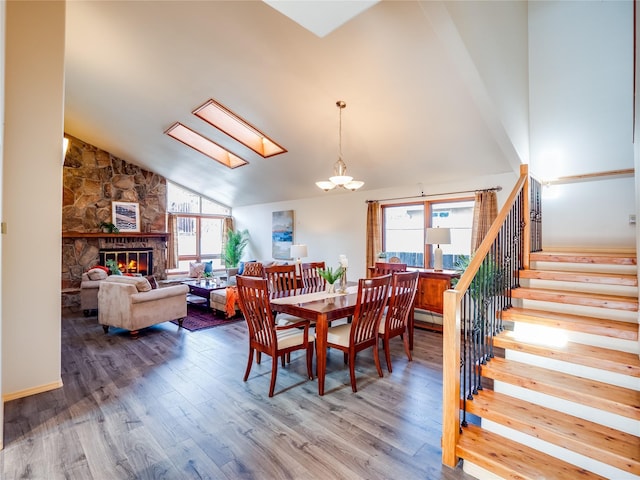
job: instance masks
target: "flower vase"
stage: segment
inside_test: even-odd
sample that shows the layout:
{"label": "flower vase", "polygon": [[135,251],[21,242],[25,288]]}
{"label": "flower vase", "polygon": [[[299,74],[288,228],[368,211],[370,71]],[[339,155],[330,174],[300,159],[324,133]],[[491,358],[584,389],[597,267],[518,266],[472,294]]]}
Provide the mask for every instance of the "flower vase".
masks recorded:
{"label": "flower vase", "polygon": [[335,284],[333,283],[327,283],[326,286],[326,292],[327,294],[331,294],[335,293]]}
{"label": "flower vase", "polygon": [[339,290],[342,294],[347,293],[347,267],[343,268],[343,272],[341,277],[340,280],[340,290]]}

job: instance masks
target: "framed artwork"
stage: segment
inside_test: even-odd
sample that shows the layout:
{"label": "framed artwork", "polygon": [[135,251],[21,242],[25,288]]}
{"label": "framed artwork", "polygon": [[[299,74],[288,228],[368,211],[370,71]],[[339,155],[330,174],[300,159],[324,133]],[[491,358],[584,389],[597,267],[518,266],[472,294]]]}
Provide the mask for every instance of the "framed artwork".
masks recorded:
{"label": "framed artwork", "polygon": [[112,204],[112,223],[118,228],[120,232],[140,232],[140,221],[139,204],[130,202],[118,202],[114,201]]}
{"label": "framed artwork", "polygon": [[278,211],[272,213],[272,257],[275,259],[291,259],[290,252],[291,245],[293,244],[294,228],[294,210],[288,210],[286,211]]}

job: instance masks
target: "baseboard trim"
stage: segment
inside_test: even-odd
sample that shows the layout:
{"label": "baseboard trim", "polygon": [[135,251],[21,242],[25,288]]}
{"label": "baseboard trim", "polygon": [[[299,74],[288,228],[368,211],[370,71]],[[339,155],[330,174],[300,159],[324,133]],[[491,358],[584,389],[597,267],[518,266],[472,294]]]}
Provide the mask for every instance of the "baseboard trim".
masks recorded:
{"label": "baseboard trim", "polygon": [[49,391],[54,390],[63,386],[63,382],[60,378],[58,381],[30,388],[23,390],[10,393],[3,395],[2,398],[3,402],[6,402]]}

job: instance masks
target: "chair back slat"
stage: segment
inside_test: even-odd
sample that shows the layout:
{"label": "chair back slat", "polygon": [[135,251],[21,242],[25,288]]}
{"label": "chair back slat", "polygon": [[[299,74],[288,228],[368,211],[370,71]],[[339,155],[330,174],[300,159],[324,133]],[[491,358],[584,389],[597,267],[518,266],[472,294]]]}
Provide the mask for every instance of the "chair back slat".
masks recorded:
{"label": "chair back slat", "polygon": [[407,270],[407,264],[403,263],[376,262],[374,270],[372,276],[375,277],[389,274],[393,274],[395,272],[401,272]]}
{"label": "chair back slat", "polygon": [[301,275],[304,288],[313,289],[324,289],[326,286],[326,282],[318,273],[318,269],[325,269],[325,261],[319,262],[310,262],[301,264]]}
{"label": "chair back slat", "polygon": [[360,279],[358,283],[358,290],[356,307],[353,317],[350,335],[351,335],[351,344],[356,345],[366,343],[374,343],[376,339],[379,326],[389,295],[389,288],[392,276],[388,274],[369,279]]}
{"label": "chair back slat", "polygon": [[280,292],[292,290],[297,288],[296,268],[295,265],[279,265],[275,266],[264,267],[265,272],[271,292]]}
{"label": "chair back slat", "polygon": [[404,330],[406,326],[414,301],[417,289],[419,272],[395,272],[392,277],[391,294],[388,305],[387,312],[385,319],[385,331],[390,332],[400,329]]}
{"label": "chair back slat", "polygon": [[268,350],[275,350],[276,346],[275,327],[275,320],[269,304],[269,293],[267,281],[265,278],[253,277],[237,276],[237,285],[240,308],[247,323],[248,327],[250,340],[254,341],[262,345]]}

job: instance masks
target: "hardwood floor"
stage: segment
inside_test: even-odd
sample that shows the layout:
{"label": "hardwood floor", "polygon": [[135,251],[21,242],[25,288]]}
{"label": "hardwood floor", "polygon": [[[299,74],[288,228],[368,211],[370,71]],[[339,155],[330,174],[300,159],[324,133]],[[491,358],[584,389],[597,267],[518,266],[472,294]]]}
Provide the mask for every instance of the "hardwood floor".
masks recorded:
{"label": "hardwood floor", "polygon": [[247,357],[246,325],[242,322],[197,332],[189,332],[167,323],[141,331],[137,339],[115,329],[105,336],[95,317],[62,318],[62,375],[64,388],[6,403],[4,449],[0,454],[2,479],[218,479],[389,479],[470,480],[459,467],[454,470],[441,465],[441,334],[416,330],[413,362],[407,362],[399,338],[392,342],[393,373],[378,378],[369,350],[359,354],[357,367],[358,393],[353,395],[341,352],[329,351],[325,397],[317,396],[317,382],[305,380],[305,354],[296,354],[285,368],[279,368],[274,398],[267,398],[271,366],[269,357],[254,367],[246,384],[242,379]]}

